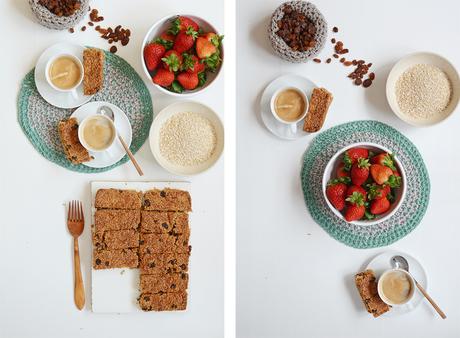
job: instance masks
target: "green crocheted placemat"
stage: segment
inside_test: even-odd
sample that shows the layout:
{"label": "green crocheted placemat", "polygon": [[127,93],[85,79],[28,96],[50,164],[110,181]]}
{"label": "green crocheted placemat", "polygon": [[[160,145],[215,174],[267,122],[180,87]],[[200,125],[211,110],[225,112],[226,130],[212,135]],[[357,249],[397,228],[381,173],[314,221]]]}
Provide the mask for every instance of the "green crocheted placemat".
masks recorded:
{"label": "green crocheted placemat", "polygon": [[[128,161],[127,155],[118,162],[111,166],[103,168],[91,168],[84,165],[73,165],[65,156],[59,137],[57,126],[60,121],[70,116],[75,109],[64,109],[53,106],[44,100],[37,91],[34,79],[34,68],[25,77],[22,82],[18,97],[18,120],[25,134],[38,152],[49,160],[67,169],[84,173],[95,173],[107,171]],[[134,153],[142,146],[149,134],[149,129],[153,119],[153,110],[151,96],[146,86],[135,70],[122,58],[109,52],[105,51],[104,88],[94,96],[91,101],[106,101],[118,106],[128,117],[132,126],[133,137],[130,149]]]}
{"label": "green crocheted placemat", "polygon": [[[395,129],[385,124],[375,121],[357,121],[340,125],[327,130],[316,136],[312,143],[304,155],[301,173],[301,181],[305,202],[312,217],[320,226],[334,238],[349,246],[357,248],[369,248],[387,246],[407,235],[420,223],[428,207],[430,191],[430,181],[426,167],[420,154],[416,148],[408,139]],[[403,203],[397,212],[387,221],[371,226],[361,226],[348,223],[338,218],[329,208],[324,198],[322,190],[322,178],[325,167],[332,156],[343,147],[358,142],[371,142],[379,144],[389,149],[396,154],[404,167],[406,175],[407,192]]]}

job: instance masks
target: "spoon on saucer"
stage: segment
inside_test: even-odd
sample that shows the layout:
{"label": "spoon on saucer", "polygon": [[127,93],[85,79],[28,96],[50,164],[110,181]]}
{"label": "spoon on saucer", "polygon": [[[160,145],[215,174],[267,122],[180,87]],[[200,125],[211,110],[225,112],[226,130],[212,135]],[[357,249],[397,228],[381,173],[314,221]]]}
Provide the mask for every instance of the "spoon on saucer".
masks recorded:
{"label": "spoon on saucer", "polygon": [[[438,313],[441,317],[441,318],[446,319],[446,315],[444,313],[435,302],[428,294],[424,288],[419,284],[415,278],[411,275],[417,287],[423,295],[430,303]],[[393,267],[393,268],[405,270],[406,271],[410,274],[409,269],[409,264],[407,260],[402,256],[398,255],[395,256],[391,258],[391,263]]]}
{"label": "spoon on saucer", "polygon": [[[117,135],[119,140],[133,164],[138,172],[140,176],[143,176],[143,172],[137,161],[124,140],[121,135],[120,136],[117,131]],[[110,107],[106,106],[100,106],[97,111],[97,113],[105,116],[112,120],[112,122],[115,122],[115,116],[113,111]]]}

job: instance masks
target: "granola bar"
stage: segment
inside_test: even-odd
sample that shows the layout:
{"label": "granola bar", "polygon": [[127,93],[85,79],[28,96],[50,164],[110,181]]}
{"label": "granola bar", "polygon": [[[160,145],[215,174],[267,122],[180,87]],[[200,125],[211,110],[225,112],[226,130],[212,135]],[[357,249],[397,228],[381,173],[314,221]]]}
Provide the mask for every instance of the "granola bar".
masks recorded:
{"label": "granola bar", "polygon": [[104,234],[104,244],[108,247],[106,248],[111,250],[116,249],[135,248],[139,247],[139,233],[135,230],[131,229],[129,230],[106,231]]}
{"label": "granola bar", "polygon": [[139,298],[139,304],[142,310],[147,311],[176,311],[185,310],[187,306],[187,292],[183,291],[184,292],[170,293],[164,293],[158,294],[146,293],[142,294]]}
{"label": "granola bar", "polygon": [[189,232],[182,234],[140,234],[140,247],[139,251],[141,255],[145,254],[164,253],[189,253],[191,249],[188,244],[189,238]]}
{"label": "granola bar", "polygon": [[140,210],[121,210],[101,209],[96,211],[94,216],[95,220],[95,231],[98,232],[110,230],[118,230],[137,229],[140,222]]}
{"label": "granola bar", "polygon": [[141,209],[142,193],[132,190],[106,189],[99,189],[96,194],[95,203],[95,207],[99,209],[127,209],[131,210],[136,209]]}
{"label": "granola bar", "polygon": [[362,300],[365,306],[367,311],[375,317],[377,317],[390,310],[390,306],[383,302],[383,300],[379,297],[377,289],[377,283],[374,272],[371,270],[366,270],[355,275],[355,283]]}
{"label": "granola bar", "polygon": [[71,118],[67,120],[60,121],[58,125],[58,130],[61,142],[65,153],[68,160],[73,164],[79,164],[93,160],[87,151],[80,142],[78,136],[78,123],[75,118]]}
{"label": "granola bar", "polygon": [[307,132],[316,132],[320,130],[324,124],[329,107],[333,99],[333,96],[330,92],[323,88],[314,88],[310,100],[308,112],[305,119],[303,129]]}
{"label": "granola bar", "polygon": [[88,48],[83,51],[83,60],[84,74],[83,85],[84,95],[91,95],[95,94],[102,88],[104,80],[103,75],[104,71],[104,67],[105,55],[103,51],[99,49],[93,48]]}
{"label": "granola bar", "polygon": [[141,232],[148,233],[154,233],[159,234],[172,232],[175,233],[180,234],[188,231],[188,214],[184,212],[176,212],[154,211],[149,211],[143,210],[141,218]]}
{"label": "granola bar", "polygon": [[166,188],[162,190],[155,189],[148,191],[144,194],[144,201],[143,205],[145,210],[168,211],[182,211],[186,212],[191,211],[191,201],[190,194],[186,191],[175,189]]}
{"label": "granola bar", "polygon": [[167,253],[165,254],[149,254],[141,256],[140,263],[141,274],[151,274],[162,275],[166,274],[188,272],[189,253]]}
{"label": "granola bar", "polygon": [[138,255],[136,249],[123,249],[119,250],[93,250],[93,269],[101,269],[124,268],[137,268],[139,264]]}
{"label": "granola bar", "polygon": [[178,273],[176,274],[170,274],[161,276],[157,275],[150,275],[144,274],[140,276],[140,289],[141,293],[155,293],[153,294],[164,292],[176,292],[185,291],[188,286],[188,273]]}

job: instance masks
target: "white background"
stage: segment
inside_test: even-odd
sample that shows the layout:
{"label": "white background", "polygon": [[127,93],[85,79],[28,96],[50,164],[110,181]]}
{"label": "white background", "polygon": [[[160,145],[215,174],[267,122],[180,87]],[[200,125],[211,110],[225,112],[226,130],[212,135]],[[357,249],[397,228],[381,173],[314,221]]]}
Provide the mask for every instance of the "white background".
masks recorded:
{"label": "white background", "polygon": [[[432,51],[444,55],[460,69],[458,36],[460,32],[460,3],[456,1],[356,1],[318,0],[314,2],[326,17],[330,27],[337,26],[341,31],[336,35],[351,52],[346,56],[373,62],[377,78],[370,89],[356,88],[346,76],[351,70],[335,62],[329,65],[310,63],[298,65],[285,62],[273,55],[266,33],[271,14],[282,1],[274,0],[238,1],[237,16],[237,70],[237,132],[237,225],[237,334],[239,338],[296,337],[460,337],[460,326],[458,248],[460,233],[457,196],[460,189],[457,171],[458,166],[460,113],[459,109],[449,120],[435,127],[420,129],[404,124],[391,111],[385,99],[385,80],[392,65],[405,54],[422,50]],[[426,302],[410,314],[398,318],[374,319],[366,313],[353,283],[353,276],[375,255],[387,249],[359,250],[348,247],[334,240],[313,221],[304,204],[299,178],[301,158],[314,135],[295,141],[281,141],[265,129],[259,115],[260,94],[271,80],[288,71],[305,76],[330,90],[335,97],[323,129],[353,120],[370,119],[382,121],[396,128],[412,140],[422,154],[429,171],[432,188],[429,208],[421,224],[410,234],[390,247],[410,253],[421,261],[429,274],[429,292],[448,315],[444,322]],[[332,55],[331,35],[321,55],[322,60]]]}
{"label": "white background", "polygon": [[[66,41],[105,48],[109,46],[92,28],[74,33],[51,31],[34,22],[26,0],[5,0],[0,3],[2,42],[0,88],[2,107],[0,115],[0,142],[3,146],[0,181],[0,208],[2,215],[0,223],[0,338],[31,337],[117,337],[138,336],[161,337],[222,337],[223,330],[223,158],[211,170],[199,176],[190,178],[192,185],[193,208],[191,272],[190,287],[193,291],[189,297],[189,310],[184,313],[141,313],[117,315],[93,314],[90,310],[90,225],[88,221],[80,241],[83,275],[86,288],[86,309],[79,313],[73,303],[72,241],[66,229],[64,204],[71,199],[81,199],[85,205],[86,219],[90,219],[90,180],[139,180],[137,173],[130,163],[103,174],[82,174],[71,172],[48,161],[37,153],[22,132],[17,121],[16,101],[20,83],[25,74],[31,70],[42,51],[56,42]],[[140,54],[142,40],[149,27],[164,15],[184,13],[196,14],[210,21],[222,32],[223,26],[223,1],[200,1],[186,2],[178,0],[149,1],[95,0],[91,4],[106,18],[101,25],[115,27],[118,23],[131,29],[132,36],[128,46],[119,48],[118,55],[126,59],[149,85],[155,113],[176,100],[153,88],[142,72]],[[157,165],[146,142],[136,156],[145,172],[144,180],[163,180],[184,179],[169,174]],[[207,104],[223,116],[223,75],[208,91],[193,98]]]}

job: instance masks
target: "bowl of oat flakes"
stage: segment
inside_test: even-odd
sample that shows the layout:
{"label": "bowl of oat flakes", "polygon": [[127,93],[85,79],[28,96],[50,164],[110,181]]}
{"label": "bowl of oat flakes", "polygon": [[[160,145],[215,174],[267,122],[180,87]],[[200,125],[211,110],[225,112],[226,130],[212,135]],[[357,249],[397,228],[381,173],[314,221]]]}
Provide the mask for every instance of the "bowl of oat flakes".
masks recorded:
{"label": "bowl of oat flakes", "polygon": [[151,150],[156,160],[163,168],[172,173],[177,175],[186,176],[196,175],[205,171],[212,167],[218,160],[223,152],[224,144],[224,130],[222,122],[217,113],[209,107],[196,101],[181,101],[170,105],[163,109],[156,117],[151,126],[149,140]]}
{"label": "bowl of oat flakes", "polygon": [[419,52],[406,56],[396,63],[389,74],[386,85],[386,92],[388,103],[395,114],[402,120],[414,126],[430,126],[441,122],[448,118],[456,109],[460,98],[460,82],[458,73],[454,66],[446,59],[438,54],[427,52]]}

